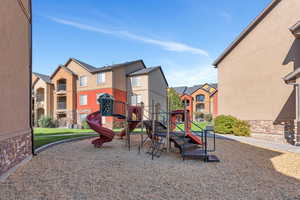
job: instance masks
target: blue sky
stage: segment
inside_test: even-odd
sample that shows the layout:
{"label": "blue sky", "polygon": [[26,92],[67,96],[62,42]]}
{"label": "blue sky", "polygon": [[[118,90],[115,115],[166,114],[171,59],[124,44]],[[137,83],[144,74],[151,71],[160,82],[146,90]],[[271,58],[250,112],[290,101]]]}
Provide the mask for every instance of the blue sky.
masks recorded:
{"label": "blue sky", "polygon": [[162,66],[170,86],[192,85],[217,81],[217,71],[210,65],[219,55],[235,38],[262,10],[271,0],[150,0],[86,0],[82,1],[76,0],[33,0],[33,71],[50,75],[59,64],[64,64],[68,58],[73,57],[97,67],[139,59],[143,59],[147,66]]}

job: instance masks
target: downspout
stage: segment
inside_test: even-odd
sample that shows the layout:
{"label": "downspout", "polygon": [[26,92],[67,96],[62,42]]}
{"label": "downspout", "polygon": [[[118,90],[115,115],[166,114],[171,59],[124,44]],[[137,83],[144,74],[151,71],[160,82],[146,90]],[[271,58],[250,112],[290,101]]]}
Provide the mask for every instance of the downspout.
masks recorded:
{"label": "downspout", "polygon": [[29,39],[30,39],[29,44],[29,79],[30,77],[29,82],[29,102],[29,120],[31,135],[32,154],[32,155],[36,155],[34,147],[34,136],[32,122],[32,1],[30,0],[29,3],[30,20],[29,23],[30,29],[29,27],[30,32]]}
{"label": "downspout", "polygon": [[297,129],[300,128],[299,126],[298,128],[298,124],[300,117],[300,109],[299,111],[300,105],[299,106],[300,97],[299,90],[300,84],[298,83],[290,83],[286,82],[287,85],[295,86],[294,87],[296,94],[296,114],[295,118],[296,118],[295,120],[297,124],[296,125],[297,128],[294,130],[297,131],[293,134],[295,134],[295,136],[294,140],[295,146],[299,146],[300,144],[298,141],[299,141]]}

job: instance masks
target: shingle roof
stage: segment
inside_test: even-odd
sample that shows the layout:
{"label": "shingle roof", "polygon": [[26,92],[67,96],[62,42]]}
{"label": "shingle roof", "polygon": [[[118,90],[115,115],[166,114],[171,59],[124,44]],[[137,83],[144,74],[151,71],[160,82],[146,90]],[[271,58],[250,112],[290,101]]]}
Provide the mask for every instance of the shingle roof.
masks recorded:
{"label": "shingle roof", "polygon": [[64,69],[64,70],[73,75],[77,76],[75,73],[63,65],[59,65],[50,77],[50,79],[52,79],[56,73],[57,73],[60,68]]}
{"label": "shingle roof", "polygon": [[277,6],[282,0],[273,0],[252,22],[247,26],[244,30],[224,51],[218,58],[214,61],[213,66],[217,67],[218,64],[234,49],[249,33],[265,18],[273,9],[273,8]]}
{"label": "shingle roof", "polygon": [[203,85],[194,85],[196,86],[188,87],[185,93],[189,95],[190,95],[199,89],[202,88]]}
{"label": "shingle roof", "polygon": [[217,89],[218,89],[218,84],[216,83],[210,83],[209,85],[214,88]]}
{"label": "shingle roof", "polygon": [[141,62],[144,66],[143,60],[138,60],[127,62],[122,63],[118,64],[111,65],[100,67],[95,67],[79,60],[74,58],[70,58],[66,64],[64,65],[67,65],[70,61],[71,60],[75,61],[76,62],[84,68],[89,72],[92,73],[96,73],[98,72],[110,70],[116,67],[120,67],[125,66],[132,64]]}
{"label": "shingle roof", "polygon": [[131,73],[128,75],[138,75],[147,74],[161,67],[158,66],[156,67],[152,67],[141,69],[137,71]]}
{"label": "shingle roof", "polygon": [[51,81],[50,76],[38,73],[34,72],[32,73],[47,83],[51,83]]}
{"label": "shingle roof", "polygon": [[154,71],[158,69],[159,69],[165,81],[166,85],[168,85],[168,84],[167,80],[162,70],[161,66],[156,66],[154,67],[150,67],[141,69],[136,71],[129,74],[127,75],[132,76],[141,75],[145,74],[149,74],[149,73]]}
{"label": "shingle roof", "polygon": [[[203,85],[195,85],[191,87],[184,86],[178,87],[173,87],[173,88],[177,93],[181,95],[186,94],[190,95],[192,94],[199,89],[203,89],[206,90],[202,87],[206,84],[201,84]],[[218,85],[217,83],[209,83],[211,84],[207,84],[211,87],[216,89],[217,91]],[[209,89],[208,91],[207,89],[206,91],[210,93]]]}
{"label": "shingle roof", "polygon": [[181,86],[183,87],[173,87],[174,90],[179,94],[184,94],[187,88],[186,86]]}
{"label": "shingle roof", "polygon": [[91,72],[95,70],[97,70],[97,68],[86,63],[74,58],[71,59],[73,60],[79,64],[87,70]]}

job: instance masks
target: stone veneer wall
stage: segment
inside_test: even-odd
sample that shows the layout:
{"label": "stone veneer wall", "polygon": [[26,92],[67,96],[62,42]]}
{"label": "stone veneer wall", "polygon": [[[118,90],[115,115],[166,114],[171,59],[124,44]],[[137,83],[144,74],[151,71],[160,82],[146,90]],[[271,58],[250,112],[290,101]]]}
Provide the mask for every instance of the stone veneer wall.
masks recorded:
{"label": "stone veneer wall", "polygon": [[32,154],[32,149],[31,134],[29,133],[30,134],[26,134],[19,136],[17,136],[0,141],[0,175],[6,172],[11,168],[15,166]]}
{"label": "stone veneer wall", "polygon": [[248,121],[251,126],[251,132],[256,133],[272,134],[283,135],[284,131],[284,125],[274,125],[274,122],[270,120],[248,120]]}

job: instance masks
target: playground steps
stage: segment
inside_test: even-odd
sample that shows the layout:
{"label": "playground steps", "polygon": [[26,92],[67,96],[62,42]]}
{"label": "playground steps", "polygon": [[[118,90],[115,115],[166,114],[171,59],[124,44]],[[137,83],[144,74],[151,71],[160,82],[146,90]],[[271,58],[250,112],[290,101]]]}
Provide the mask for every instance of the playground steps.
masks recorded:
{"label": "playground steps", "polygon": [[187,158],[194,159],[198,159],[202,160],[206,162],[220,162],[220,160],[214,155],[206,155],[204,150],[200,149],[194,149],[196,150],[189,151],[185,151],[180,154],[182,155],[183,159]]}

